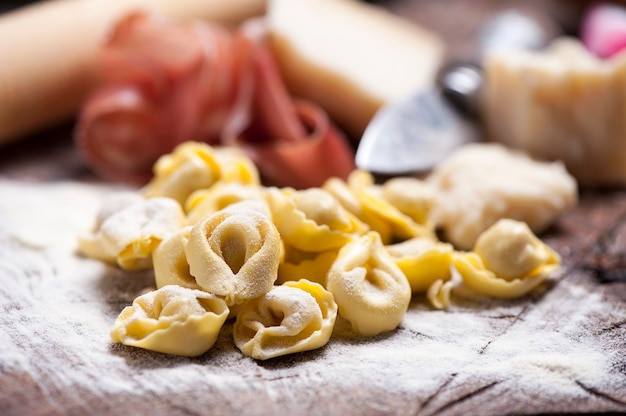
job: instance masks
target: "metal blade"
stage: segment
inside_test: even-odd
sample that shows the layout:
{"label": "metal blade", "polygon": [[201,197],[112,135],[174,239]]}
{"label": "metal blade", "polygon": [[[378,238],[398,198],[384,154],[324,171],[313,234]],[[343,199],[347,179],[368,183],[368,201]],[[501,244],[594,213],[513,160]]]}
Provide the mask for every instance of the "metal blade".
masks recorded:
{"label": "metal blade", "polygon": [[433,89],[422,92],[408,98],[383,107],[376,114],[364,132],[356,153],[356,164],[358,168],[375,173],[387,175],[399,175],[417,173],[428,171],[462,145],[479,139],[477,126],[460,115],[456,110],[441,94],[439,90]]}

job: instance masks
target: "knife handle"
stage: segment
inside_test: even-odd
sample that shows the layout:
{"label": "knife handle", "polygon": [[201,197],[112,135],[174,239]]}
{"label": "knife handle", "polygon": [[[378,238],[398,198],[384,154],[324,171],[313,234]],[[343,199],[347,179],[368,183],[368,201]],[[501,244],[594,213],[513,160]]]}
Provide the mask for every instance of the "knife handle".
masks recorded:
{"label": "knife handle", "polygon": [[505,50],[516,49],[524,49],[535,50],[544,48],[553,39],[561,33],[557,23],[546,15],[526,12],[515,9],[508,9],[498,13],[487,22],[479,33],[477,39],[477,44],[475,56],[465,62],[451,62],[441,68],[437,77],[437,82],[445,98],[462,114],[471,119],[477,119],[480,115],[479,113],[483,80],[482,62],[489,53]]}

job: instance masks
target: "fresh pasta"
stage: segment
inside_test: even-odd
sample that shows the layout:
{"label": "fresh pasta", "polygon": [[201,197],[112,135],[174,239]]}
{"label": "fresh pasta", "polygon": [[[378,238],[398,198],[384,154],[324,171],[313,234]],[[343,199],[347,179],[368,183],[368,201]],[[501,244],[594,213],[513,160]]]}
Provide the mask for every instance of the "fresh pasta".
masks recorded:
{"label": "fresh pasta", "polygon": [[296,282],[291,281],[279,286],[274,287],[264,295],[245,304],[237,316],[233,331],[235,344],[244,354],[258,360],[264,360],[288,354],[320,348],[328,343],[336,321],[337,307],[332,294],[319,284],[304,279]]}
{"label": "fresh pasta", "polygon": [[450,303],[451,292],[453,288],[454,284],[452,281],[444,281],[440,279],[431,284],[427,291],[427,298],[432,306],[437,309],[445,309],[449,307]]}
{"label": "fresh pasta", "polygon": [[126,345],[164,353],[191,357],[201,355],[210,349],[216,341],[222,327],[229,314],[229,310],[225,302],[217,296],[202,291],[189,289],[174,285],[169,285],[140,296],[134,300],[132,306],[125,307],[116,320],[110,335],[114,342]]}
{"label": "fresh pasta", "polygon": [[560,267],[560,256],[536,236],[526,222],[502,218],[478,236],[471,251],[455,251],[462,247],[438,240],[433,215],[441,201],[431,182],[410,178],[393,178],[377,185],[369,172],[355,170],[347,179],[329,178],[321,188],[295,189],[262,186],[254,164],[236,149],[216,148],[203,143],[188,142],[157,161],[154,179],[138,192],[122,192],[108,199],[98,212],[93,230],[79,238],[79,249],[85,255],[116,264],[124,270],[154,269],[155,290],[140,296],[120,313],[110,334],[113,341],[153,351],[186,356],[201,355],[213,346],[226,320],[233,317],[233,341],[243,354],[259,361],[318,348],[329,343],[338,313],[349,322],[356,335],[374,336],[396,329],[401,323],[413,296],[424,296],[434,309],[448,309],[459,286],[465,286],[475,293],[500,298],[516,298],[529,293]]}
{"label": "fresh pasta", "polygon": [[433,283],[439,280],[446,281],[450,279],[451,273],[452,260],[454,249],[450,244],[442,243],[427,237],[418,237],[394,244],[386,246],[386,250],[391,256],[393,260],[403,272],[408,280],[413,293],[425,293]]}
{"label": "fresh pasta", "polygon": [[213,147],[205,143],[197,142],[184,142],[176,147],[172,153],[161,156],[154,165],[154,177],[144,189],[144,194],[149,197],[154,196],[163,196],[175,199],[184,207],[187,199],[194,191],[205,189],[219,182],[249,184],[257,185],[260,183],[259,174],[254,164],[237,149]]}
{"label": "fresh pasta", "polygon": [[277,229],[268,217],[253,209],[246,208],[245,202],[230,206],[216,213],[205,217],[192,226],[185,251],[191,274],[202,289],[212,293],[224,297],[229,306],[259,297],[271,289],[277,278],[278,268],[281,256],[281,240]]}
{"label": "fresh pasta", "polygon": [[320,252],[306,252],[290,247],[286,247],[285,254],[279,266],[277,283],[280,284],[290,281],[296,281],[303,278],[320,284],[326,287],[327,274],[338,255],[338,250],[332,250]]}
{"label": "fresh pasta", "polygon": [[396,177],[386,181],[379,187],[381,197],[401,212],[413,219],[416,223],[427,226],[427,228],[433,228],[431,215],[431,211],[434,205],[436,197],[434,190],[424,182],[416,178],[410,177]]}
{"label": "fresh pasta", "polygon": [[202,290],[190,272],[185,252],[185,248],[189,239],[191,227],[187,226],[165,239],[153,253],[153,266],[154,270],[156,287],[159,288],[169,285],[175,285],[191,289]]}
{"label": "fresh pasta", "polygon": [[256,201],[265,204],[265,213],[269,216],[269,208],[266,201],[264,189],[258,185],[252,184],[244,184],[236,182],[219,182],[208,188],[196,191],[190,195],[186,202],[185,209],[187,213],[187,223],[193,224],[203,217],[207,215],[215,213],[228,206],[238,202],[249,201]]}
{"label": "fresh pasta", "polygon": [[327,287],[333,294],[338,305],[340,315],[349,321],[356,332],[366,336],[372,336],[395,329],[401,322],[408,307],[411,297],[411,288],[405,276],[386,251],[378,233],[370,232],[365,235],[355,238],[341,249],[327,276]]}
{"label": "fresh pasta", "polygon": [[222,177],[222,168],[212,147],[204,143],[186,142],[177,146],[172,153],[161,156],[154,165],[154,177],[144,190],[146,196],[164,196],[176,199],[183,207],[187,198],[193,191],[211,186]]}
{"label": "fresh pasta", "polygon": [[485,295],[502,298],[515,298],[525,295],[544,281],[549,275],[560,267],[560,256],[548,246],[539,240],[525,223],[503,218],[480,235],[472,252],[456,254],[454,260],[454,265],[462,277],[466,285],[477,292]]}
{"label": "fresh pasta", "polygon": [[[347,182],[343,185],[339,179],[328,180],[323,187],[342,203],[344,207],[368,226],[370,230],[378,232],[384,244],[389,244],[395,241],[408,239],[420,236],[433,236],[433,231],[427,216],[430,204],[429,197],[419,195],[402,198],[398,195],[397,184],[391,183],[386,189],[374,184],[374,178],[370,173],[360,170],[355,170],[349,176]],[[410,210],[407,206],[406,199],[420,200],[419,205]],[[394,202],[398,204],[410,214],[405,213],[399,208],[395,206]],[[416,222],[415,218],[419,218],[423,223]],[[390,200],[385,199],[385,194]]]}
{"label": "fresh pasta", "polygon": [[286,245],[290,245],[300,250],[317,252],[330,250],[339,248],[349,241],[354,234],[362,233],[367,230],[361,222],[346,210],[329,194],[322,189],[314,188],[299,191],[289,188],[283,189],[273,188],[268,191],[268,201],[273,219]]}
{"label": "fresh pasta", "polygon": [[129,270],[148,269],[152,267],[152,253],[158,246],[162,240],[182,227],[185,221],[185,217],[181,206],[173,199],[161,197],[135,200],[122,195],[119,201],[114,197],[104,205],[94,230],[88,234],[79,238],[79,250],[89,256],[109,262],[114,262],[124,269]]}

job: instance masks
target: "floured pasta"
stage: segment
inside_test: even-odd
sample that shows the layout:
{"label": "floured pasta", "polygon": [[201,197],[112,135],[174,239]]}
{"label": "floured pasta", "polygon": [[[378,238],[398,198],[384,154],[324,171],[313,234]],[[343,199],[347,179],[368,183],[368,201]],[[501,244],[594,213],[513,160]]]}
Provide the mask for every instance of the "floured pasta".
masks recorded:
{"label": "floured pasta", "polygon": [[146,196],[163,196],[175,199],[184,207],[187,199],[194,191],[208,188],[219,181],[226,182],[235,182],[249,184],[260,184],[259,175],[253,163],[241,153],[235,149],[226,149],[212,147],[205,143],[195,142],[184,142],[176,147],[172,153],[161,156],[154,166],[154,177],[144,190]]}
{"label": "floured pasta", "polygon": [[[103,204],[102,213],[98,217],[98,223],[92,232],[79,238],[79,250],[89,256],[109,262],[115,262],[121,267],[128,270],[146,269],[152,267],[152,253],[164,238],[177,231],[184,225],[185,219],[181,206],[173,199],[160,197],[136,200],[131,200],[125,197],[122,203],[114,198]],[[108,204],[114,205],[113,210]]]}
{"label": "floured pasta", "polygon": [[432,227],[430,214],[435,201],[435,191],[423,181],[412,177],[396,177],[386,181],[379,187],[381,197],[404,214],[410,217],[419,224]]}
{"label": "floured pasta", "polygon": [[[188,198],[185,207],[188,223],[193,224],[201,218],[205,216],[216,212],[228,206],[238,202],[252,200],[262,202],[266,204],[264,189],[258,185],[252,184],[244,184],[236,182],[219,182],[208,188],[196,191]],[[267,207],[266,212],[269,216],[269,207]]]}
{"label": "floured pasta", "polygon": [[[370,173],[360,170],[356,170],[349,175],[347,184],[343,185],[337,180],[327,181],[323,187],[330,193],[358,218],[363,222],[368,225],[371,230],[379,233],[384,244],[388,244],[398,240],[403,240],[415,237],[432,235],[432,228],[428,222],[428,212],[416,213],[421,209],[417,206],[408,209],[407,199],[419,200],[425,210],[429,210],[430,202],[427,202],[428,196],[409,196],[403,199],[399,196],[394,183],[385,188],[374,184],[374,178]],[[395,206],[394,202],[410,212],[410,214],[405,213],[399,208]],[[415,222],[415,218],[424,219],[424,223]],[[386,199],[384,195],[391,199]]]}
{"label": "floured pasta", "polygon": [[277,283],[281,284],[287,281],[296,281],[303,278],[320,284],[326,287],[326,278],[331,266],[337,257],[338,250],[332,250],[320,252],[305,252],[288,246],[285,251],[285,255],[279,267]]}
{"label": "floured pasta", "polygon": [[258,297],[270,290],[276,280],[281,254],[281,242],[279,232],[269,218],[256,210],[246,208],[246,203],[242,202],[228,207],[205,217],[192,226],[185,251],[190,268],[190,273],[204,290],[225,298],[229,306]]}
{"label": "floured pasta", "polygon": [[221,146],[213,148],[222,168],[222,175],[221,180],[225,182],[234,182],[243,184],[256,185],[260,184],[260,175],[256,166],[243,150],[236,147]]}
{"label": "floured pasta", "polygon": [[[470,292],[501,298],[515,298],[530,292],[560,266],[560,256],[535,236],[533,229],[543,229],[554,217],[576,201],[576,186],[558,164],[542,165],[497,146],[482,145],[470,146],[444,163],[425,181],[414,178],[394,178],[377,185],[372,174],[357,169],[346,179],[330,178],[320,188],[296,189],[261,186],[255,165],[237,149],[211,147],[201,143],[184,143],[156,163],[154,179],[140,192],[119,194],[107,200],[98,213],[93,231],[79,239],[79,249],[86,255],[114,263],[127,270],[153,268],[157,290],[141,296],[121,312],[110,335],[115,342],[172,354],[194,356],[211,348],[226,318],[236,317],[233,329],[234,343],[245,355],[261,360],[321,347],[329,341],[339,312],[361,336],[373,336],[396,329],[403,320],[413,294],[425,296],[434,309],[447,309],[464,284]],[[449,242],[438,241],[435,226],[441,227]],[[455,251],[454,245],[473,247],[471,251]]]}
{"label": "floured pasta", "polygon": [[515,298],[525,295],[545,280],[549,274],[560,268],[560,256],[552,249],[537,238],[526,224],[515,220],[505,219],[499,221],[479,236],[473,252],[455,254],[454,264],[467,286],[479,293],[501,298]]}
{"label": "floured pasta", "polygon": [[188,196],[195,190],[208,187],[220,179],[222,175],[222,170],[212,147],[204,143],[186,142],[177,146],[172,153],[161,156],[154,165],[154,177],[144,190],[146,196],[164,196],[176,199],[183,207]]}
{"label": "floured pasta", "polygon": [[163,240],[157,249],[153,252],[153,266],[154,270],[156,287],[159,288],[169,285],[176,285],[192,289],[200,290],[202,289],[196,282],[195,278],[190,274],[189,267],[186,257],[185,250],[189,237],[191,226],[187,226]]}
{"label": "floured pasta", "polygon": [[280,286],[276,286],[262,296],[246,303],[238,314],[233,330],[235,344],[244,354],[258,360],[264,360],[288,354],[320,348],[328,343],[334,327],[337,314],[337,306],[331,293],[318,284],[304,279],[296,282],[287,282]]}
{"label": "floured pasta", "polygon": [[450,244],[444,243],[425,237],[418,237],[391,245],[386,246],[386,250],[405,275],[409,282],[413,293],[424,293],[437,280],[448,281],[451,276],[451,272],[453,248]]}
{"label": "floured pasta", "polygon": [[341,316],[348,320],[356,332],[363,335],[371,336],[395,329],[400,324],[408,307],[411,297],[411,288],[405,276],[384,248],[379,233],[371,232],[363,236],[356,238],[341,249],[327,276],[327,287],[333,294],[338,305]]}
{"label": "floured pasta", "polygon": [[362,223],[340,205],[336,199],[322,189],[314,188],[298,191],[290,188],[282,189],[273,188],[269,190],[267,197],[273,219],[286,245],[291,245],[300,250],[318,252],[339,248],[351,239],[354,234],[362,233],[367,230]]}
{"label": "floured pasta", "polygon": [[432,306],[438,309],[445,309],[449,307],[450,303],[451,292],[454,286],[454,282],[450,281],[437,280],[431,284],[427,291],[427,298]]}
{"label": "floured pasta", "polygon": [[209,350],[214,344],[223,325],[229,314],[229,309],[224,301],[216,296],[202,291],[189,289],[173,285],[169,285],[140,296],[134,300],[132,305],[125,308],[118,317],[110,334],[113,341],[126,345],[164,353],[185,356],[198,356]]}

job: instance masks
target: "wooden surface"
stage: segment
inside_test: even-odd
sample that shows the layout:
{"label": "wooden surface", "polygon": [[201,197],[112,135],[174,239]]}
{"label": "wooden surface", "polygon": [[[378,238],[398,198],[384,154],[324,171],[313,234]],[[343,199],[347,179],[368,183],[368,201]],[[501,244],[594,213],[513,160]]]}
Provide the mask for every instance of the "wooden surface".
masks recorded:
{"label": "wooden surface", "polygon": [[[59,127],[0,150],[0,415],[150,414],[155,415],[345,415],[481,415],[626,412],[626,191],[582,191],[579,206],[567,214],[542,238],[563,256],[564,269],[528,297],[510,302],[455,296],[449,311],[433,311],[422,297],[415,298],[402,325],[395,332],[370,339],[359,338],[341,319],[327,348],[259,363],[243,356],[232,343],[232,323],[226,325],[213,350],[195,359],[173,357],[112,344],[107,334],[117,314],[136,296],[154,284],[151,273],[128,273],[75,254],[75,236],[91,224],[100,201],[121,187],[99,180],[82,164],[71,139],[71,125]],[[408,15],[407,4],[389,3]]]}

